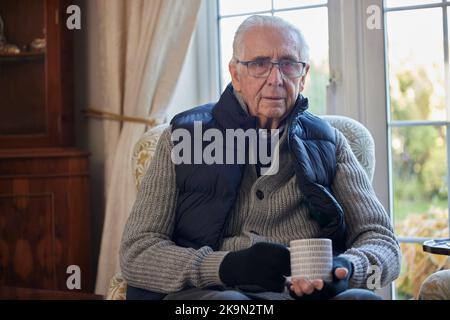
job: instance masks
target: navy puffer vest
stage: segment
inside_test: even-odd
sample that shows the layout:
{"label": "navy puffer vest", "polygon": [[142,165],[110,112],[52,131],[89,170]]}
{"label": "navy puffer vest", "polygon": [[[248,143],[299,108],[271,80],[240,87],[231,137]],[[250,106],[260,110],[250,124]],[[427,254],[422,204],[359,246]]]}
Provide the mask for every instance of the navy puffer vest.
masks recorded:
{"label": "navy puffer vest", "polygon": [[[336,167],[336,157],[335,132],[328,123],[306,111],[308,107],[308,101],[300,95],[287,122],[289,149],[295,160],[294,168],[300,190],[306,196],[312,218],[318,222],[321,227],[321,237],[332,239],[335,253],[345,251],[345,226],[343,209],[333,196],[330,187],[334,179]],[[203,246],[210,246],[214,251],[220,248],[227,219],[235,204],[244,170],[244,164],[195,164],[179,164],[175,166],[177,187],[179,191],[173,240],[177,245],[197,249]],[[194,121],[201,121],[203,132],[209,129],[218,129],[225,134],[225,129],[256,129],[258,124],[257,118],[248,116],[242,108],[233,93],[233,87],[229,85],[217,103],[204,105],[179,114],[171,120],[172,130],[184,129],[190,132],[190,136],[194,137]],[[211,142],[203,142],[201,151]],[[195,141],[190,141],[193,151]]]}

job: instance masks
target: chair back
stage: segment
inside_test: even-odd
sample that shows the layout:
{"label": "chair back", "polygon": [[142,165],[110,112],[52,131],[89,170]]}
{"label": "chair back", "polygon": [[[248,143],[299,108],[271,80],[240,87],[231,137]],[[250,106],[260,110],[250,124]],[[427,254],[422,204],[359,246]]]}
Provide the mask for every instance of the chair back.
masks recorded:
{"label": "chair back", "polygon": [[[328,122],[334,127],[344,134],[350,146],[358,161],[366,173],[372,183],[374,173],[375,163],[375,146],[373,138],[370,132],[364,125],[357,121],[347,117],[341,116],[332,116],[329,115],[320,117]],[[168,126],[168,124],[162,124],[147,131],[139,140],[135,145],[132,157],[132,165],[135,182],[137,188],[139,187],[142,177],[148,168],[155,151],[157,143],[161,134]]]}

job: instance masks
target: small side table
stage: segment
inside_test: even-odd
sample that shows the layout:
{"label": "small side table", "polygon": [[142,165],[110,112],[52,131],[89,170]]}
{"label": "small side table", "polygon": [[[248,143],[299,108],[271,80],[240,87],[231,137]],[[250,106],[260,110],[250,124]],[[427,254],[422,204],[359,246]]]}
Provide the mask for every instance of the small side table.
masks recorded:
{"label": "small side table", "polygon": [[428,252],[434,254],[445,255],[450,256],[450,238],[446,238],[448,239],[438,239],[428,240],[423,243],[423,250],[424,252]]}

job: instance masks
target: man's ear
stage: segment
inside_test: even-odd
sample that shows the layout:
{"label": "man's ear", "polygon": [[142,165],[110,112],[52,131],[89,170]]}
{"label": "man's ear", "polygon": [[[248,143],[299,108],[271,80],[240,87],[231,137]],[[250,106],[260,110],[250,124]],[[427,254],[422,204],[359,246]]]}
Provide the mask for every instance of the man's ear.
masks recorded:
{"label": "man's ear", "polygon": [[242,91],[241,90],[241,87],[239,74],[237,68],[237,64],[232,62],[230,62],[229,65],[229,70],[232,80],[233,88],[238,92]]}
{"label": "man's ear", "polygon": [[310,65],[308,63],[305,68],[304,74],[301,78],[300,81],[299,90],[300,88],[299,92],[302,92],[304,90],[306,78],[308,74],[310,69]]}

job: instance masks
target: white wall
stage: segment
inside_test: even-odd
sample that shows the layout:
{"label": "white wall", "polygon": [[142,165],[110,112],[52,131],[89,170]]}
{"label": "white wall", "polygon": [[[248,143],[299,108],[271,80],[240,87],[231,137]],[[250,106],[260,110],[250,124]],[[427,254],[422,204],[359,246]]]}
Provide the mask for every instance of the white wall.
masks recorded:
{"label": "white wall", "polygon": [[178,80],[174,94],[168,107],[168,113],[167,117],[168,121],[179,112],[195,106],[199,104],[200,100],[198,86],[198,66],[197,59],[198,49],[195,45],[196,40],[196,36],[194,36],[191,41],[181,74]]}

